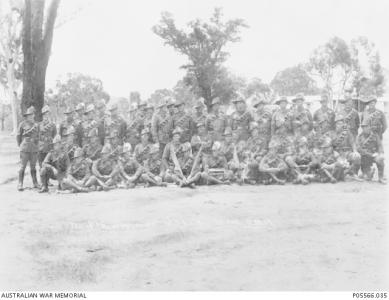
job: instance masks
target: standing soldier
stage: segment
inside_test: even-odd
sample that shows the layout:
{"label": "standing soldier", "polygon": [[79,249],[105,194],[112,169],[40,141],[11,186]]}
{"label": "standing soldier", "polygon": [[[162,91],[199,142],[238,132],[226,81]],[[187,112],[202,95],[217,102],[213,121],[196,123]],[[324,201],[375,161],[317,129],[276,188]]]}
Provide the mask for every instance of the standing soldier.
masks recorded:
{"label": "standing soldier", "polygon": [[113,104],[109,109],[110,113],[110,117],[111,123],[109,127],[109,131],[113,131],[116,132],[119,140],[119,145],[123,145],[127,130],[127,125],[123,118],[119,116],[118,112],[118,108],[117,104]]}
{"label": "standing soldier", "polygon": [[[292,143],[290,138],[290,134],[292,129],[291,120],[288,109],[287,110],[288,101],[286,97],[282,97],[275,102],[280,108],[274,112],[272,116],[271,127],[271,140],[277,140],[277,144],[283,143],[290,144]],[[277,147],[281,147],[278,144]]]}
{"label": "standing soldier", "polygon": [[195,110],[195,112],[192,117],[194,124],[197,124],[201,123],[205,124],[207,117],[206,113],[204,111],[204,102],[203,98],[201,98],[197,100],[194,106]]}
{"label": "standing soldier", "polygon": [[98,127],[97,121],[95,119],[95,108],[93,104],[89,104],[86,108],[85,113],[84,111],[85,119],[82,124],[83,128],[83,131],[85,135],[88,135],[90,131]]}
{"label": "standing soldier", "polygon": [[353,136],[354,139],[356,139],[360,125],[360,120],[359,115],[357,111],[353,106],[353,101],[351,96],[350,95],[346,95],[345,99],[339,101],[342,103],[343,107],[336,113],[336,117],[338,118],[342,118],[343,120],[344,126],[346,126]]}
{"label": "standing soldier", "polygon": [[328,107],[328,104],[329,100],[327,94],[322,94],[321,97],[320,101],[321,107],[317,110],[314,112],[313,119],[314,127],[315,129],[322,124],[325,122],[327,128],[322,128],[319,130],[323,133],[328,132],[326,131],[334,130],[335,126],[335,113],[332,109]]}
{"label": "standing soldier", "polygon": [[151,145],[150,140],[150,133],[149,129],[145,128],[144,128],[141,133],[141,142],[135,147],[134,152],[135,159],[142,165],[144,165],[144,164],[147,159],[149,155]]}
{"label": "standing soldier", "polygon": [[312,116],[310,112],[303,105],[305,100],[304,95],[300,93],[295,96],[293,100],[292,100],[294,104],[294,108],[291,110],[290,115],[293,133],[296,134],[297,129],[300,127],[303,122],[308,122],[309,124],[309,128],[312,129]]}
{"label": "standing soldier", "polygon": [[61,123],[59,127],[59,133],[60,137],[63,137],[63,134],[67,128],[68,127],[73,126],[73,120],[74,122],[73,116],[73,112],[74,112],[69,106],[64,113],[65,115],[65,120],[62,122]]}
{"label": "standing soldier", "polygon": [[374,173],[374,169],[371,168],[373,164],[376,164],[378,171],[378,179],[380,183],[386,183],[384,176],[384,159],[382,142],[380,138],[376,132],[372,130],[369,120],[369,118],[365,118],[362,122],[362,133],[360,133],[357,139],[357,149],[361,157],[361,165],[362,175],[368,180],[372,180]]}
{"label": "standing soldier", "polygon": [[154,116],[152,122],[151,130],[152,136],[154,142],[159,144],[159,150],[162,157],[164,149],[166,145],[170,140],[170,136],[172,129],[172,119],[169,114],[167,110],[167,102],[162,100],[157,107],[157,112]]}
{"label": "standing soldier", "polygon": [[73,126],[71,126],[67,128],[67,129],[63,134],[63,140],[62,138],[63,144],[63,150],[66,151],[69,157],[70,161],[72,161],[74,156],[74,153],[77,147],[76,142],[75,130]]}
{"label": "standing soldier", "polygon": [[42,117],[43,119],[41,123],[39,123],[39,147],[38,160],[40,168],[42,167],[42,163],[48,152],[50,152],[52,145],[53,138],[56,136],[57,132],[56,125],[50,120],[50,116],[49,115],[50,109],[48,105],[45,105],[42,109]]}
{"label": "standing soldier", "polygon": [[146,108],[145,115],[144,126],[142,127],[149,129],[147,130],[151,131],[153,117],[154,115],[154,106],[150,103],[149,103]]}
{"label": "standing soldier", "polygon": [[211,134],[213,140],[216,141],[222,141],[223,139],[223,135],[228,125],[228,121],[226,116],[220,111],[220,99],[217,97],[212,100],[211,106],[212,112],[207,116],[206,121],[206,131]]}
{"label": "standing soldier", "polygon": [[169,114],[173,121],[174,116],[176,112],[175,104],[172,98],[168,98],[167,103],[167,109]]}
{"label": "standing soldier", "polygon": [[232,114],[231,127],[233,131],[237,132],[238,136],[238,141],[244,140],[245,141],[247,140],[250,134],[250,123],[254,120],[252,115],[248,109],[247,108],[246,104],[242,95],[237,95],[239,96],[232,101],[234,102],[236,111]]}
{"label": "standing soldier", "polygon": [[36,164],[38,156],[39,127],[39,125],[34,121],[35,109],[31,105],[24,114],[25,120],[20,123],[17,136],[17,143],[20,149],[20,166],[18,180],[18,184],[17,188],[19,191],[23,191],[23,185],[25,170],[28,162],[30,166],[30,172],[34,188],[38,188],[36,173]]}
{"label": "standing soldier", "polygon": [[175,106],[177,110],[173,118],[173,128],[175,128],[180,127],[182,131],[181,137],[181,141],[182,143],[186,142],[190,142],[192,136],[194,131],[195,131],[195,125],[192,118],[189,114],[185,112],[185,105],[183,101],[181,100],[177,100],[175,104]]}
{"label": "standing soldier", "polygon": [[98,159],[101,155],[102,146],[100,142],[100,138],[98,135],[98,131],[99,130],[95,129],[90,131],[86,137],[86,142],[83,148],[82,147],[85,157],[92,160],[93,161]]}
{"label": "standing soldier", "polygon": [[98,135],[100,139],[100,144],[102,145],[104,144],[105,136],[105,124],[106,108],[106,104],[104,99],[101,99],[97,104],[96,106],[97,110],[97,121]]}
{"label": "standing soldier", "polygon": [[253,106],[256,110],[254,114],[254,120],[257,124],[258,126],[259,136],[263,137],[267,140],[267,144],[270,140],[271,136],[271,122],[272,116],[271,112],[265,109],[265,105],[266,103],[264,99],[263,98],[255,97],[253,102]]}
{"label": "standing soldier", "polygon": [[49,179],[53,179],[58,181],[60,189],[63,189],[63,182],[67,175],[69,170],[70,162],[69,157],[66,151],[64,151],[62,143],[60,136],[57,135],[53,141],[53,148],[48,154],[43,162],[42,167],[40,174],[41,178],[42,186],[41,190],[38,192],[43,193],[48,192],[48,183]]}
{"label": "standing soldier", "polygon": [[387,123],[385,115],[381,110],[376,109],[377,98],[374,96],[369,97],[365,102],[367,106],[362,115],[362,123],[365,119],[366,120],[365,124],[368,124],[373,132],[378,135],[378,137],[382,140],[384,132],[386,131],[387,127]]}
{"label": "standing soldier", "polygon": [[85,104],[83,103],[78,103],[75,110],[76,115],[73,124],[73,126],[75,130],[75,142],[78,147],[82,147],[84,135],[82,123],[84,116]]}
{"label": "standing soldier", "polygon": [[342,165],[346,165],[349,167],[344,169],[346,171],[344,175],[350,174],[355,181],[360,179],[357,177],[360,166],[361,160],[361,156],[356,150],[356,145],[354,137],[349,128],[345,123],[345,119],[342,115],[338,115],[335,119],[335,131],[333,134],[332,141],[334,150],[339,153],[340,156],[338,160]]}

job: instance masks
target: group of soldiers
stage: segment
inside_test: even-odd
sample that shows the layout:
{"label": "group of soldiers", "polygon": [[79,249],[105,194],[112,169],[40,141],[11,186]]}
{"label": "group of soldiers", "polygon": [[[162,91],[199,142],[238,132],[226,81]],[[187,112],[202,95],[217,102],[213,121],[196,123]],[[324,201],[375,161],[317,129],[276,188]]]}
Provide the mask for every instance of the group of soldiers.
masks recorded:
{"label": "group of soldiers", "polygon": [[[385,183],[382,138],[387,126],[384,113],[376,108],[377,99],[373,97],[364,100],[366,107],[361,115],[353,106],[353,99],[349,96],[342,100],[336,111],[330,109],[327,95],[321,95],[321,107],[312,115],[306,106],[304,96],[298,93],[290,102],[285,96],[276,100],[275,105],[270,105],[261,97],[253,96],[249,106],[244,96],[238,95],[233,101],[234,111],[230,116],[223,113],[220,98],[213,98],[209,114],[202,98],[194,102],[194,111],[189,112],[183,101],[166,98],[155,106],[142,102],[135,108],[131,108],[126,116],[121,116],[115,103],[108,106],[103,99],[95,105],[79,103],[75,108],[70,107],[64,112],[66,120],[57,126],[50,119],[50,110],[47,105],[42,108],[42,122],[34,121],[34,107],[29,107],[24,115],[25,119],[20,125],[17,140],[20,150],[19,191],[23,190],[23,183],[26,166],[29,162],[33,187],[40,188],[40,192],[48,192],[51,179],[58,181],[58,189],[76,192],[87,192],[93,190],[109,190],[117,187],[132,188],[138,185],[147,186],[165,186],[169,183],[174,183],[182,187],[194,187],[198,185],[223,184],[284,184],[289,181],[298,184],[307,184],[311,182],[341,182],[347,177],[360,181],[373,179],[376,165],[379,182]],[[40,177],[40,187],[38,183],[36,168],[38,162]]]}

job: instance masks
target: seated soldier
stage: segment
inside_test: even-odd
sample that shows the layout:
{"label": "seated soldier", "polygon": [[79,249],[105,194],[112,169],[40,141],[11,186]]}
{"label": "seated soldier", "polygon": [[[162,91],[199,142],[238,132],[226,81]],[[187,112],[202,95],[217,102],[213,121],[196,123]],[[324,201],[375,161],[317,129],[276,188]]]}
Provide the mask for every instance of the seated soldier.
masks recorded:
{"label": "seated soldier", "polygon": [[359,135],[357,139],[357,150],[361,156],[361,166],[362,174],[363,178],[369,181],[373,178],[374,174],[374,170],[371,165],[376,164],[378,171],[378,181],[383,184],[387,183],[384,177],[384,153],[383,149],[382,142],[378,134],[371,129],[368,118],[362,121],[362,131]]}
{"label": "seated soldier", "polygon": [[96,176],[99,180],[103,181],[106,185],[111,187],[116,186],[117,183],[120,182],[121,177],[120,176],[120,169],[117,163],[116,155],[112,149],[111,145],[109,144],[105,144],[101,152],[101,157],[93,162],[92,167],[92,174]]}
{"label": "seated soldier", "polygon": [[120,175],[121,179],[125,182],[127,188],[133,188],[136,184],[140,182],[142,177],[144,173],[144,169],[139,163],[132,155],[132,148],[130,143],[124,143],[121,154],[118,160],[118,164],[120,171]]}
{"label": "seated soldier", "polygon": [[207,185],[218,184],[229,184],[233,178],[233,172],[228,169],[228,165],[227,161],[225,157],[221,152],[221,143],[217,141],[213,143],[212,150],[212,154],[210,155],[204,156],[203,167],[203,172],[201,173],[202,183]]}
{"label": "seated soldier", "polygon": [[294,183],[308,184],[314,177],[314,175],[309,173],[319,166],[319,162],[315,158],[312,152],[309,148],[307,138],[303,135],[296,143],[296,152],[294,156],[293,155],[294,162],[296,166],[296,177]]}
{"label": "seated soldier", "polygon": [[74,153],[74,158],[70,165],[68,175],[65,179],[64,184],[64,189],[69,189],[78,192],[82,192],[89,191],[85,188],[93,187],[99,189],[109,190],[110,188],[95,176],[91,173],[92,160],[84,156],[82,148],[77,148]]}
{"label": "seated soldier", "polygon": [[249,183],[253,184],[258,183],[264,181],[259,171],[259,164],[263,157],[267,153],[268,143],[268,138],[265,136],[261,136],[257,123],[253,123],[249,126],[251,130],[250,137],[247,142],[247,147],[249,152],[248,169],[248,173],[247,175]]}
{"label": "seated soldier", "polygon": [[181,168],[180,160],[182,163],[184,155],[184,150],[189,147],[184,146],[184,143],[181,143],[180,140],[182,132],[181,128],[177,127],[173,132],[172,141],[166,145],[163,154],[162,158],[163,170],[163,181],[170,183],[175,183],[182,186],[186,183],[186,179]]}
{"label": "seated soldier", "polygon": [[348,168],[345,169],[345,175],[350,175],[354,180],[361,181],[357,175],[360,167],[361,159],[361,155],[357,152],[354,138],[347,124],[345,124],[343,116],[340,115],[335,118],[335,126],[336,128],[334,133],[332,133],[332,141],[334,149],[340,155],[338,159],[339,162],[344,165],[348,165]]}
{"label": "seated soldier", "polygon": [[227,127],[223,135],[224,139],[222,142],[221,147],[221,151],[223,155],[224,155],[228,163],[233,159],[234,147],[234,143],[235,145],[233,138],[232,131],[230,127]]}
{"label": "seated soldier", "polygon": [[162,160],[160,154],[159,144],[158,143],[150,145],[150,149],[149,154],[147,158],[144,163],[144,167],[145,171],[142,178],[148,185],[155,186],[159,186],[166,187],[167,185],[166,183],[162,181],[163,175],[162,177],[163,172],[162,167]]}
{"label": "seated soldier", "polygon": [[69,170],[70,162],[69,157],[67,153],[64,149],[61,139],[58,134],[53,140],[53,148],[46,156],[42,164],[42,168],[40,174],[42,186],[41,190],[38,192],[43,193],[48,192],[48,180],[53,179],[57,180],[59,184],[59,188],[63,188],[62,186],[65,178],[66,178]]}
{"label": "seated soldier", "polygon": [[249,173],[248,170],[248,162],[250,155],[249,150],[247,146],[247,142],[243,140],[241,140],[236,144],[234,144],[233,155],[233,156],[232,160],[228,162],[229,169],[232,171],[233,176],[232,181],[234,181],[238,183],[238,184],[242,184],[248,181],[247,174]]}
{"label": "seated soldier", "polygon": [[101,139],[98,135],[98,131],[97,129],[93,129],[88,132],[88,133],[85,139],[84,137],[85,142],[83,148],[82,147],[84,154],[85,157],[90,159],[93,161],[98,159],[101,155],[102,146],[101,143]]}
{"label": "seated soldier", "polygon": [[266,178],[265,180],[265,184],[276,183],[281,185],[285,184],[286,180],[278,177],[286,178],[286,173],[288,169],[288,166],[283,158],[283,154],[279,154],[279,149],[281,146],[273,139],[269,144],[269,149],[266,155],[262,159],[259,166],[259,170],[263,173]]}
{"label": "seated soldier", "polygon": [[339,162],[339,154],[334,150],[332,146],[332,142],[330,137],[326,137],[322,142],[320,147],[321,149],[319,157],[320,159],[320,165],[317,171],[318,176],[320,182],[326,182],[330,181],[331,183],[335,183],[344,177],[344,169],[346,166]]}

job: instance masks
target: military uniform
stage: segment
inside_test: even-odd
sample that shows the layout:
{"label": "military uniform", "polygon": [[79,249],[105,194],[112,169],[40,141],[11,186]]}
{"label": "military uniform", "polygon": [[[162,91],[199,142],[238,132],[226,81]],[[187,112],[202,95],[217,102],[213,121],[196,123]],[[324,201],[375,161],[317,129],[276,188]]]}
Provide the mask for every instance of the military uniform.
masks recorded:
{"label": "military uniform", "polygon": [[[375,108],[374,109],[368,108],[366,108],[363,113],[362,116],[362,122],[366,121],[366,123],[374,133],[376,133],[381,140],[382,140],[383,134],[386,130],[387,128],[387,123],[385,115],[382,111]],[[368,104],[373,101],[377,101],[376,97],[371,97],[364,103]]]}
{"label": "military uniform", "polygon": [[138,111],[138,112],[133,120],[130,120],[128,124],[127,123],[126,137],[126,141],[131,144],[133,150],[136,146],[140,141],[140,136],[141,132],[143,129],[144,116],[142,112]]}
{"label": "military uniform", "polygon": [[[39,166],[41,167],[43,161],[47,154],[51,150],[52,146],[52,142],[57,133],[56,125],[52,122],[48,120],[43,120],[39,125],[39,149],[38,158]],[[46,104],[42,109],[42,114],[48,113],[49,112],[49,108]]]}
{"label": "military uniform", "polygon": [[72,115],[74,111],[69,106],[64,113],[66,117],[64,121],[60,123],[59,128],[59,134],[61,138],[63,137],[63,133],[67,130],[68,127],[73,126],[74,119],[73,121]]}
{"label": "military uniform", "polygon": [[[23,184],[25,169],[28,162],[30,165],[30,171],[33,182],[34,187],[37,187],[36,168],[36,164],[38,156],[39,127],[37,123],[33,121],[25,120],[20,123],[18,130],[17,137],[17,143],[20,149],[20,161],[19,176],[18,189],[19,191],[23,190]],[[34,114],[35,110],[32,106],[26,111],[25,116]]]}
{"label": "military uniform", "polygon": [[150,143],[144,144],[140,143],[135,147],[134,151],[134,155],[137,162],[143,165],[144,163],[147,159],[149,155],[151,145]]}
{"label": "military uniform", "polygon": [[[363,174],[370,180],[372,179],[373,175],[371,168],[373,164],[377,165],[379,181],[384,183],[384,161],[383,148],[382,143],[380,138],[376,132],[370,129],[370,131],[366,133],[362,132],[357,139],[357,150],[361,156],[361,167]],[[370,123],[368,119],[365,119],[362,124],[362,126],[370,127]]]}
{"label": "military uniform", "polygon": [[[63,179],[67,176],[70,164],[70,160],[68,155],[66,151],[57,151],[53,149],[47,155],[43,162],[42,167],[40,174],[41,178],[42,186],[41,192],[48,192],[48,183],[49,179],[53,179],[58,180],[60,187],[62,186]],[[53,141],[53,144],[60,143],[62,142],[59,136],[56,136]]]}
{"label": "military uniform", "polygon": [[[200,124],[204,124],[205,127],[206,125],[207,114],[203,112],[204,106],[203,102],[200,101],[202,100],[198,100],[195,104],[195,106],[194,106],[196,110],[192,117],[193,121],[196,126]],[[202,108],[201,110],[198,108]],[[197,131],[193,132],[196,133],[196,132]]]}
{"label": "military uniform", "polygon": [[212,147],[212,154],[208,155],[204,157],[204,171],[202,175],[202,183],[209,185],[210,184],[219,184],[230,183],[231,180],[233,180],[233,173],[229,170],[229,166],[227,161],[224,155],[220,152],[221,148],[221,143],[217,140]]}
{"label": "military uniform", "polygon": [[[174,114],[173,119],[173,128],[177,128],[177,127],[181,128],[182,132],[181,137],[181,141],[182,143],[186,142],[190,142],[190,141],[195,130],[195,122],[194,124],[192,117],[187,113],[182,111],[178,111]],[[185,104],[181,101],[177,101],[175,105],[176,105],[176,107],[184,105]]]}
{"label": "military uniform", "polygon": [[[323,133],[334,129],[335,125],[335,112],[327,106],[323,106],[314,112],[313,116],[314,128],[319,127],[321,132]],[[328,102],[328,99],[326,95],[322,96],[320,101],[321,103],[326,102]],[[321,126],[323,124],[327,125],[325,127]]]}
{"label": "military uniform", "polygon": [[295,134],[303,123],[307,123],[309,125],[309,129],[312,129],[312,116],[310,112],[301,105],[297,105],[296,102],[299,101],[305,101],[305,100],[302,94],[297,94],[293,100],[296,106],[290,112],[290,121],[292,125],[292,129]]}
{"label": "military uniform", "polygon": [[[163,153],[163,151],[167,143],[169,143],[173,126],[173,121],[168,112],[163,113],[157,112],[154,116],[152,120],[151,131],[152,137],[154,142],[159,144],[159,149],[161,152],[161,157]],[[167,104],[165,103],[159,103],[161,104],[157,107],[159,108]]]}
{"label": "military uniform", "polygon": [[344,105],[344,107],[339,110],[336,114],[336,118],[342,118],[344,119],[344,123],[347,128],[351,133],[353,135],[354,139],[357,137],[359,128],[360,126],[360,120],[359,115],[356,109],[355,109],[349,105]]}
{"label": "military uniform", "polygon": [[[290,113],[289,111],[285,109],[286,110],[279,109],[274,112],[272,116],[271,125],[271,136],[272,140],[275,136],[282,137],[280,138],[290,135],[292,128]],[[286,98],[287,97],[283,97],[275,102],[277,103],[275,104],[279,104],[282,102],[288,102]]]}
{"label": "military uniform", "polygon": [[254,114],[254,121],[257,125],[258,130],[261,137],[263,137],[269,142],[271,138],[271,122],[272,116],[271,112],[264,108],[264,107],[260,108],[256,108],[261,104],[263,105],[266,103],[264,99],[255,99],[253,105],[256,110]]}
{"label": "military uniform", "polygon": [[117,161],[112,154],[113,150],[110,144],[105,144],[101,152],[102,156],[98,159],[93,162],[92,168],[92,172],[96,177],[107,185],[112,186],[116,184],[120,179],[120,170],[118,166]]}
{"label": "military uniform", "polygon": [[[341,130],[335,131],[332,135],[332,145],[335,151],[339,153],[340,155],[339,161],[342,160],[341,164],[350,164],[350,167],[346,173],[349,172],[353,175],[357,175],[360,167],[360,155],[354,151],[355,143],[354,136],[350,131],[348,126],[347,126]],[[341,116],[336,116],[335,122],[341,121],[345,122],[345,119]]]}
{"label": "military uniform", "polygon": [[121,144],[122,146],[125,140],[127,129],[127,125],[125,121],[117,114],[112,114],[118,110],[118,108],[116,104],[110,107],[109,110],[111,113],[111,121],[109,127],[108,125],[108,130],[111,132],[116,132],[120,146]]}
{"label": "military uniform", "polygon": [[269,183],[273,182],[279,184],[284,184],[285,182],[284,178],[286,177],[286,173],[288,169],[288,167],[284,160],[278,153],[278,148],[279,146],[277,142],[273,140],[269,145],[269,149],[273,149],[267,153],[262,159],[259,165],[259,171],[263,173],[264,179],[264,183]]}
{"label": "military uniform", "polygon": [[[231,121],[231,126],[230,126],[232,130],[233,131],[237,133],[237,140],[239,141],[243,140],[247,140],[250,134],[250,125],[252,121],[254,121],[252,114],[246,109],[242,112],[236,111],[232,114]],[[239,98],[233,100],[234,103],[243,102],[244,102],[243,98],[239,97]]]}

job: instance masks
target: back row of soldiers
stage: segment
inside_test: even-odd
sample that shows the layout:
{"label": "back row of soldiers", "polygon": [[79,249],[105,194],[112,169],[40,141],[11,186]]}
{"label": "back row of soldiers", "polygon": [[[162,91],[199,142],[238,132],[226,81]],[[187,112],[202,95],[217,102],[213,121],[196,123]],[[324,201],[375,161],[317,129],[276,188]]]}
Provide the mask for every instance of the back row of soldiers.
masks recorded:
{"label": "back row of soldiers", "polygon": [[366,108],[361,117],[353,107],[352,98],[343,99],[341,108],[335,112],[329,108],[327,96],[321,96],[321,106],[313,115],[305,108],[303,94],[298,94],[293,98],[291,108],[286,97],[282,97],[274,103],[279,107],[272,112],[264,99],[255,96],[252,102],[253,110],[249,110],[244,98],[240,96],[233,100],[235,110],[230,117],[221,111],[221,104],[218,98],[213,99],[211,112],[207,115],[203,101],[199,100],[194,105],[195,113],[187,113],[184,102],[165,99],[155,107],[142,103],[135,109],[131,109],[125,119],[119,115],[117,105],[113,104],[107,110],[105,101],[100,101],[96,106],[79,104],[75,109],[67,108],[65,121],[57,127],[50,119],[50,109],[45,105],[42,110],[43,120],[37,124],[34,120],[34,108],[30,107],[25,114],[25,119],[20,125],[17,140],[21,150],[18,190],[23,190],[24,169],[29,161],[33,185],[37,188],[36,162],[40,165],[41,192],[47,192],[50,178],[58,180],[59,188],[82,192],[92,189],[110,189],[118,186],[133,187],[137,184],[164,186],[169,183],[192,187],[199,184],[229,184],[233,182],[255,184],[283,184],[287,181],[306,184],[312,181],[333,182],[344,180],[346,176],[359,180],[372,180],[374,173],[373,163],[377,166],[379,182],[385,183],[382,138],[387,126],[384,113],[375,108],[377,100],[374,96],[365,100]]}

